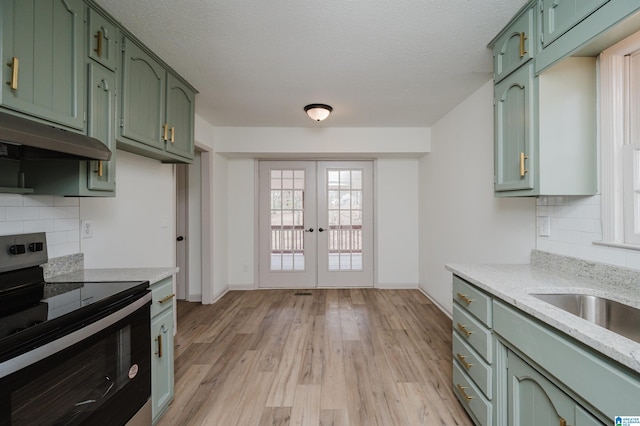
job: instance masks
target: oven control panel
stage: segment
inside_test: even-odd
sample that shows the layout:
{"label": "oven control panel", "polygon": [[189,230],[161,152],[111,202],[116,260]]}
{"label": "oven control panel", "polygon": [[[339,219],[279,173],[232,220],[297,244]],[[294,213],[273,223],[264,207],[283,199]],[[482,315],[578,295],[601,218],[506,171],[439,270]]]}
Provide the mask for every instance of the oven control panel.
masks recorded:
{"label": "oven control panel", "polygon": [[35,233],[0,236],[0,272],[9,271],[28,267],[41,265],[47,263],[48,259],[46,241],[46,235],[43,231],[39,233]]}

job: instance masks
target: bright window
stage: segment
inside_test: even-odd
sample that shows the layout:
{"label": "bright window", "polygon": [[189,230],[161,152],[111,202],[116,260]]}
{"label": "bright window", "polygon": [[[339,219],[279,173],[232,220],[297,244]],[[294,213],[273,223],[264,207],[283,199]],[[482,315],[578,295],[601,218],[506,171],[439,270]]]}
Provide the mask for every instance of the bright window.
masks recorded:
{"label": "bright window", "polygon": [[602,167],[601,180],[603,216],[603,242],[609,244],[640,247],[640,33],[636,33],[601,53],[600,57],[600,131]]}

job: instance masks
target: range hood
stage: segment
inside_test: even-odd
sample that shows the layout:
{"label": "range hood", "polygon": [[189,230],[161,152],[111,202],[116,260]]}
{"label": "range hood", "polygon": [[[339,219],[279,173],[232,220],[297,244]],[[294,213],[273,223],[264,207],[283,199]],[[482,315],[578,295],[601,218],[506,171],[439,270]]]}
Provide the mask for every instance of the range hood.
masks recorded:
{"label": "range hood", "polygon": [[64,130],[16,116],[0,112],[0,158],[23,159],[57,159],[64,158],[80,160],[99,160],[106,161],[111,158],[111,151],[99,140],[88,136]]}

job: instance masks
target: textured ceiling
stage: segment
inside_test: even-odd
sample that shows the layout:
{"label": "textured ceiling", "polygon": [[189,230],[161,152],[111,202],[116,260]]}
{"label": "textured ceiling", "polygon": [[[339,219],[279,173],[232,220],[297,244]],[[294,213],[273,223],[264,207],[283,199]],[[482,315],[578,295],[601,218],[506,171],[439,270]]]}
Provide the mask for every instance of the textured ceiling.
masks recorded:
{"label": "textured ceiling", "polygon": [[[492,56],[486,45],[526,1],[522,0],[275,0],[271,1],[227,0],[98,0],[96,1],[200,91],[197,100],[197,113],[216,126],[426,127],[432,125],[462,100],[491,78]],[[333,114],[319,125],[306,117],[302,107],[310,103],[328,103],[334,108]]]}

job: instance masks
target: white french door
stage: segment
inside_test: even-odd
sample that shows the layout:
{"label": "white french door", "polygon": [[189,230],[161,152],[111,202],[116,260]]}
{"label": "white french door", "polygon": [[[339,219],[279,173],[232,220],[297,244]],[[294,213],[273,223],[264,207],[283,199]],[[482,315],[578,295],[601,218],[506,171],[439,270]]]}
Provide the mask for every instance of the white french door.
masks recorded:
{"label": "white french door", "polygon": [[372,163],[368,161],[348,161],[322,162],[306,161],[260,161],[259,169],[259,287],[281,287],[294,288],[317,287],[354,287],[373,286],[373,184]]}

